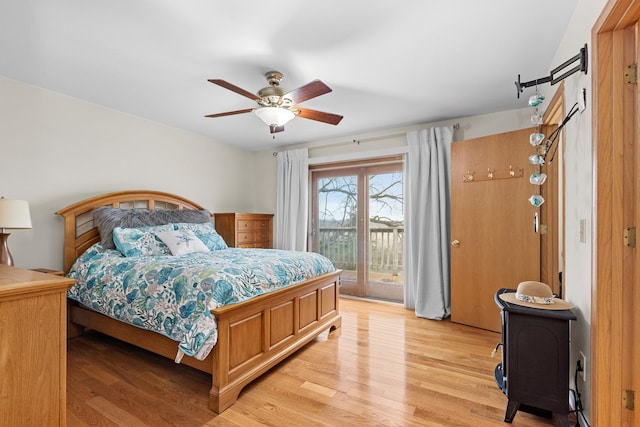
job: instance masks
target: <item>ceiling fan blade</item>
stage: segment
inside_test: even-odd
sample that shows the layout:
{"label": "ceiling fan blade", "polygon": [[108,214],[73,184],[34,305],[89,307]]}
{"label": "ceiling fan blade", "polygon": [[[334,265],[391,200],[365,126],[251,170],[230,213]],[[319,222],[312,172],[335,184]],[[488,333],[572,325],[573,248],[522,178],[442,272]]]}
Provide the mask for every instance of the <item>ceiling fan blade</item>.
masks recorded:
{"label": "ceiling fan blade", "polygon": [[238,110],[220,113],[207,115],[205,117],[213,118],[233,115],[246,113],[254,111],[253,107],[248,109]]}
{"label": "ceiling fan blade", "polygon": [[280,126],[271,125],[269,126],[270,130],[270,133],[274,133],[281,132],[285,130],[284,125]]}
{"label": "ceiling fan blade", "polygon": [[300,112],[296,115],[299,117],[336,125],[342,120],[343,116],[335,114],[323,112],[315,110],[298,107],[294,108]]}
{"label": "ceiling fan blade", "polygon": [[247,91],[224,80],[218,79],[208,79],[208,81],[215,84],[225,88],[241,95],[253,100],[258,101],[262,99],[255,94]]}
{"label": "ceiling fan blade", "polygon": [[291,91],[284,95],[285,97],[290,98],[293,102],[293,104],[297,104],[316,97],[330,92],[333,90],[320,80],[315,80],[309,83]]}

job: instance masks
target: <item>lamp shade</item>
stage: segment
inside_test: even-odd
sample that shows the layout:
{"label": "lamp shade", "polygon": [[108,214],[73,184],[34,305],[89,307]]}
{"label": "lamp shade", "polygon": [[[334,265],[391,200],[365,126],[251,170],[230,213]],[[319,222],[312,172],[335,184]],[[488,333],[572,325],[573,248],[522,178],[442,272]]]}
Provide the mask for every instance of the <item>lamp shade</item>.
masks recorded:
{"label": "lamp shade", "polygon": [[261,107],[254,110],[255,114],[266,124],[270,126],[282,126],[295,117],[295,114],[291,111],[285,108],[277,107]]}
{"label": "lamp shade", "polygon": [[0,229],[27,229],[32,228],[31,220],[28,202],[23,200],[17,200],[0,198]]}

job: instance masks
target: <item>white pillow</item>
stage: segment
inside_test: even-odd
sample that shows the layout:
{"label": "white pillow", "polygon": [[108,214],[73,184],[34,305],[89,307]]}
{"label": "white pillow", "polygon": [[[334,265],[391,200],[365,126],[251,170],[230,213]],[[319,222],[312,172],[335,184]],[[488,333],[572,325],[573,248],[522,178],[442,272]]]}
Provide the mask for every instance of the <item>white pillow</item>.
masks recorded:
{"label": "white pillow", "polygon": [[197,237],[193,231],[189,230],[173,230],[169,231],[160,231],[155,233],[169,248],[173,256],[174,255],[180,255],[195,252],[209,252],[208,247]]}

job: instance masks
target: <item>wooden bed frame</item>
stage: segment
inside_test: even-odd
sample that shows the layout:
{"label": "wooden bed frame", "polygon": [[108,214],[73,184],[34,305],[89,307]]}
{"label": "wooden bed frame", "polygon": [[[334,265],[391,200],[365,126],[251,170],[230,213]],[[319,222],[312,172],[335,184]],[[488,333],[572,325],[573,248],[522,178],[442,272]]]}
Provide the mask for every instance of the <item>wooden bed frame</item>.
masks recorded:
{"label": "wooden bed frame", "polygon": [[[235,402],[244,386],[261,375],[325,331],[332,331],[341,326],[341,316],[339,312],[339,270],[244,302],[222,307],[211,311],[217,320],[218,341],[207,358],[202,361],[185,355],[181,363],[212,374],[212,387],[210,391],[210,408],[217,413],[221,413]],[[179,196],[157,191],[121,191],[102,195],[84,200],[56,212],[64,218],[64,270],[68,272],[76,258],[92,245],[101,239],[93,221],[93,209],[100,206],[111,206],[120,208],[203,209],[201,206]],[[161,335],[126,324],[79,305],[75,301],[69,300],[69,337],[77,336],[85,329],[92,329],[169,358],[174,359],[177,353],[177,343]]]}

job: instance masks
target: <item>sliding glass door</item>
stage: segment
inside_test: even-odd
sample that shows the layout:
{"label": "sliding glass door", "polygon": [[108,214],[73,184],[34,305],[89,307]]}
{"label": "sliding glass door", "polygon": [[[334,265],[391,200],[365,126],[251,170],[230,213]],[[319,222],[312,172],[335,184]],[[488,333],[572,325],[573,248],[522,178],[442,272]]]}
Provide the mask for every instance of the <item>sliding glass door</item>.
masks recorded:
{"label": "sliding glass door", "polygon": [[330,258],[338,268],[343,269],[341,294],[402,302],[404,293],[403,248],[404,229],[403,206],[403,177],[401,160],[393,160],[358,166],[345,166],[312,170],[312,201],[311,246],[313,250]]}

